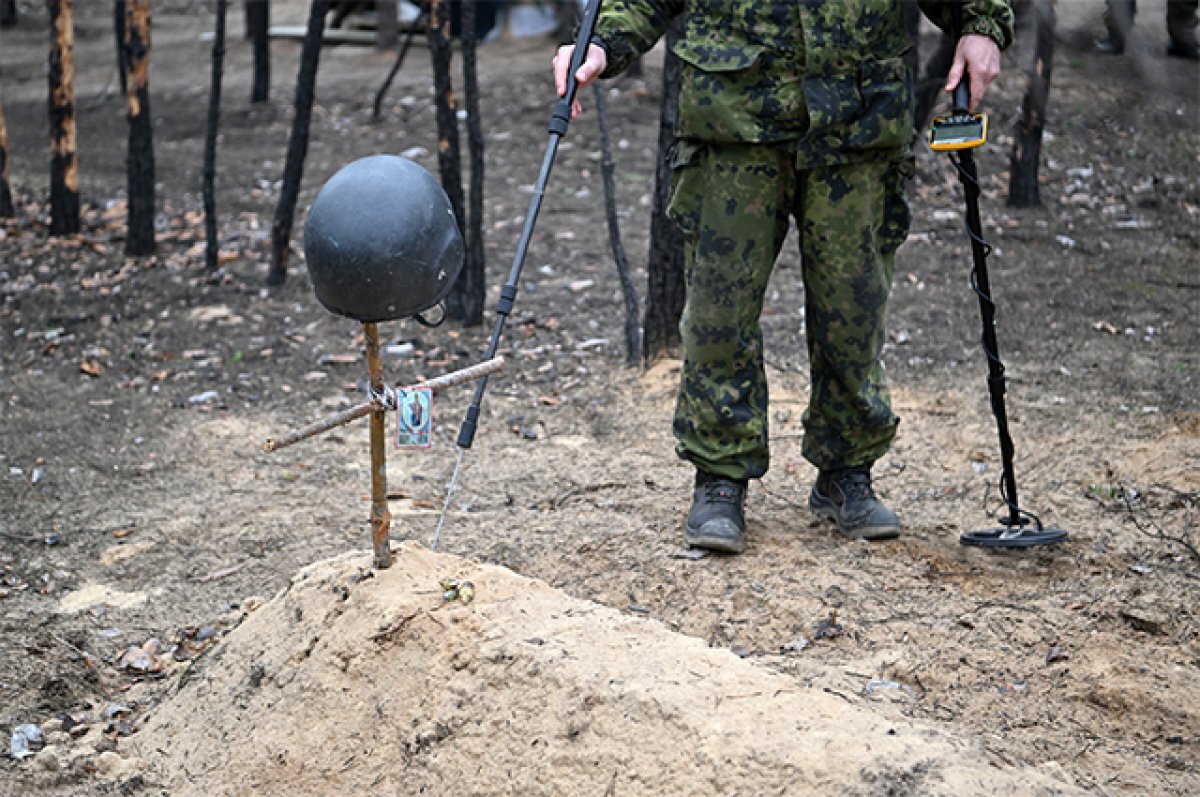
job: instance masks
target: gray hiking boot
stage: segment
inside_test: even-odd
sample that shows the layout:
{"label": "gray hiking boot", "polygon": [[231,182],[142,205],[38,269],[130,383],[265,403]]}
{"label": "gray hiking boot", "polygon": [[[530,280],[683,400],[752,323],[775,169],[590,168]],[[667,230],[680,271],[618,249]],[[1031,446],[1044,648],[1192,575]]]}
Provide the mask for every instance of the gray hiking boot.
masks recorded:
{"label": "gray hiking boot", "polygon": [[694,491],[693,503],[685,524],[684,539],[687,546],[734,554],[743,552],[746,547],[745,523],[743,510],[747,481],[720,477],[697,470]]}
{"label": "gray hiking boot", "polygon": [[872,488],[869,468],[854,468],[834,471],[822,471],[812,489],[809,500],[809,508],[821,518],[836,523],[839,530],[845,536],[856,539],[877,540],[898,537],[900,528],[898,517],[877,498]]}

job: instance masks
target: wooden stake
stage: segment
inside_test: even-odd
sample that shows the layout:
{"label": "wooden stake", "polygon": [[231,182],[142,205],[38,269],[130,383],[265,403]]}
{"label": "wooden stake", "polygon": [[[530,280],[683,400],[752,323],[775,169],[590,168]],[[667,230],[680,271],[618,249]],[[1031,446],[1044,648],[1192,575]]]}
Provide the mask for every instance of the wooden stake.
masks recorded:
{"label": "wooden stake", "polygon": [[[372,411],[370,418],[371,476],[371,496],[372,502],[370,519],[376,568],[385,569],[391,565],[389,534],[391,518],[387,502],[385,429],[386,409],[380,408]],[[377,323],[365,323],[366,353],[371,389],[377,394],[382,393],[384,386]]]}

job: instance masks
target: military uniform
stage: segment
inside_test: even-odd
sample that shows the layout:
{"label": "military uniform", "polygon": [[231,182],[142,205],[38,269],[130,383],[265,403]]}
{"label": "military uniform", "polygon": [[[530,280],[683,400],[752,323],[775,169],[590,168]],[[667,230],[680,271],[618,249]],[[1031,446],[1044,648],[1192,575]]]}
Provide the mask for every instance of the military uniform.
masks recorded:
{"label": "military uniform", "polygon": [[[897,429],[880,360],[895,251],[907,236],[909,216],[904,187],[913,170],[908,149],[913,135],[912,73],[903,57],[910,46],[899,0],[605,0],[594,41],[607,51],[606,78],[619,74],[661,37],[674,17],[684,13],[684,33],[674,51],[683,61],[670,213],[685,235],[687,299],[680,327],[686,355],[674,422],[678,453],[704,472],[735,480],[762,477],[769,465],[766,385],[759,318],[769,276],[794,216],[800,232],[812,387],[805,422],[804,456],[823,471],[870,465],[887,451]],[[1003,48],[1012,41],[1011,13],[1005,0],[963,0],[963,33],[987,34]],[[921,2],[927,16],[946,31],[952,27],[950,2]]]}

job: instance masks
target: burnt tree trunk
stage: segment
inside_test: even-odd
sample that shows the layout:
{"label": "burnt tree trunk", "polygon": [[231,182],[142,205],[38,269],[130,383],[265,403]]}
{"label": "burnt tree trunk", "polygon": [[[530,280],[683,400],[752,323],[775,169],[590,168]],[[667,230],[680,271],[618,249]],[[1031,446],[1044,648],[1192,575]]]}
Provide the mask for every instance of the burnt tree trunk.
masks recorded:
{"label": "burnt tree trunk", "polygon": [[12,218],[15,214],[15,209],[13,205],[9,181],[8,148],[8,141],[6,124],[3,105],[0,101],[0,218]]}
{"label": "burnt tree trunk", "polygon": [[[431,0],[429,4],[429,25],[427,33],[431,55],[435,96],[438,143],[438,161],[441,184],[451,203],[456,222],[462,229],[464,218],[464,200],[461,173],[461,154],[458,131],[457,104],[452,85],[450,68],[452,56],[450,3],[446,0]],[[461,273],[453,289],[457,289],[463,277]],[[452,314],[456,311],[448,304],[446,309]],[[461,315],[452,316],[463,321]]]}
{"label": "burnt tree trunk", "polygon": [[411,46],[418,29],[428,26],[428,21],[426,5],[427,0],[422,0],[418,17],[408,29],[392,66],[383,83],[376,93],[373,109],[373,120],[379,120],[381,113],[383,100],[394,79],[399,71]]}
{"label": "burnt tree trunk", "polygon": [[326,19],[331,0],[312,0],[307,27],[302,49],[294,101],[295,114],[290,135],[280,197],[272,227],[272,257],[267,279],[268,286],[278,286],[285,283],[288,264],[290,238],[307,149],[316,79]]}
{"label": "burnt tree trunk", "polygon": [[1010,178],[1008,204],[1014,207],[1032,207],[1041,205],[1038,178],[1040,155],[1052,69],[1056,15],[1053,0],[1025,0],[1018,4],[1018,11],[1033,11],[1023,15],[1034,28],[1034,48],[1027,90],[1023,101],[1021,118],[1018,123],[1010,164]]}
{"label": "burnt tree trunk", "polygon": [[648,280],[645,316],[643,324],[643,354],[647,363],[678,350],[681,342],[679,326],[685,299],[684,264],[684,245],[682,233],[667,215],[671,184],[670,159],[678,110],[678,97],[682,63],[671,51],[680,34],[680,27],[677,21],[667,32],[667,54],[664,61],[657,163],[647,266]]}
{"label": "burnt tree trunk", "polygon": [[399,40],[398,0],[375,0],[377,26],[376,37],[376,48],[381,49],[388,49],[395,47]]}
{"label": "burnt tree trunk", "polygon": [[80,229],[80,200],[79,196],[75,106],[73,81],[74,69],[74,20],[72,0],[47,0],[51,32],[51,41],[49,59],[49,107],[51,143],[50,208],[51,219],[49,233],[52,237],[78,233]]}
{"label": "burnt tree trunk", "polygon": [[17,9],[15,0],[0,0],[0,27],[7,28],[15,27],[17,20]]}
{"label": "burnt tree trunk", "polygon": [[247,0],[245,7],[246,36],[251,39],[253,50],[253,73],[251,97],[251,103],[266,102],[269,96],[270,76],[269,37],[269,7],[268,0]]}
{"label": "burnt tree trunk", "polygon": [[641,355],[641,334],[639,320],[639,297],[630,273],[628,258],[620,238],[619,220],[617,209],[615,182],[615,165],[613,159],[610,129],[603,90],[597,82],[593,87],[601,139],[602,159],[602,171],[606,216],[609,235],[625,305],[625,316],[626,364],[631,367],[638,366]]}
{"label": "burnt tree trunk", "polygon": [[155,162],[148,86],[150,45],[150,0],[128,0],[123,51],[127,78],[127,116],[128,122],[127,189],[128,200],[126,254],[137,256],[152,254],[155,248]]}
{"label": "burnt tree trunk", "polygon": [[466,249],[463,269],[447,297],[447,312],[466,326],[482,325],[485,298],[486,266],[483,233],[484,195],[484,140],[480,107],[477,68],[475,4],[469,1],[462,4],[461,34],[464,92],[467,116],[468,154],[470,162],[468,203],[466,217],[463,221]]}
{"label": "burnt tree trunk", "polygon": [[927,61],[915,87],[915,127],[919,134],[929,123],[938,98],[941,95],[955,55],[956,43],[952,37],[942,34],[939,38],[937,48]]}
{"label": "burnt tree trunk", "polygon": [[127,13],[126,0],[113,0],[113,15],[114,35],[116,54],[116,60],[120,92],[123,98],[127,93],[127,66],[124,51],[126,35],[126,25]]}
{"label": "burnt tree trunk", "polygon": [[215,193],[216,158],[226,34],[227,0],[217,0],[214,39],[212,51],[211,79],[206,131],[203,171],[203,198],[206,238],[205,263],[208,270],[215,270],[218,266],[219,247]]}

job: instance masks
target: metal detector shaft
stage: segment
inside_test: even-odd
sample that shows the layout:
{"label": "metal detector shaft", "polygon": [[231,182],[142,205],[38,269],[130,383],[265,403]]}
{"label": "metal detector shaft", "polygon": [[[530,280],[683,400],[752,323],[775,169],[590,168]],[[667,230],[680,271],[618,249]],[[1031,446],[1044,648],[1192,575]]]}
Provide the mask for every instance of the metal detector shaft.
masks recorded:
{"label": "metal detector shaft", "polygon": [[[518,283],[561,138],[566,134],[570,122],[571,110],[578,88],[576,73],[585,60],[602,0],[590,0],[581,22],[567,77],[566,93],[555,106],[549,125],[549,140],[508,278],[501,291],[495,324],[484,359],[495,358],[507,318],[512,310],[518,290]],[[489,378],[485,375],[477,384],[473,400],[466,413],[456,444],[463,449],[471,448],[477,428],[481,405]]]}

